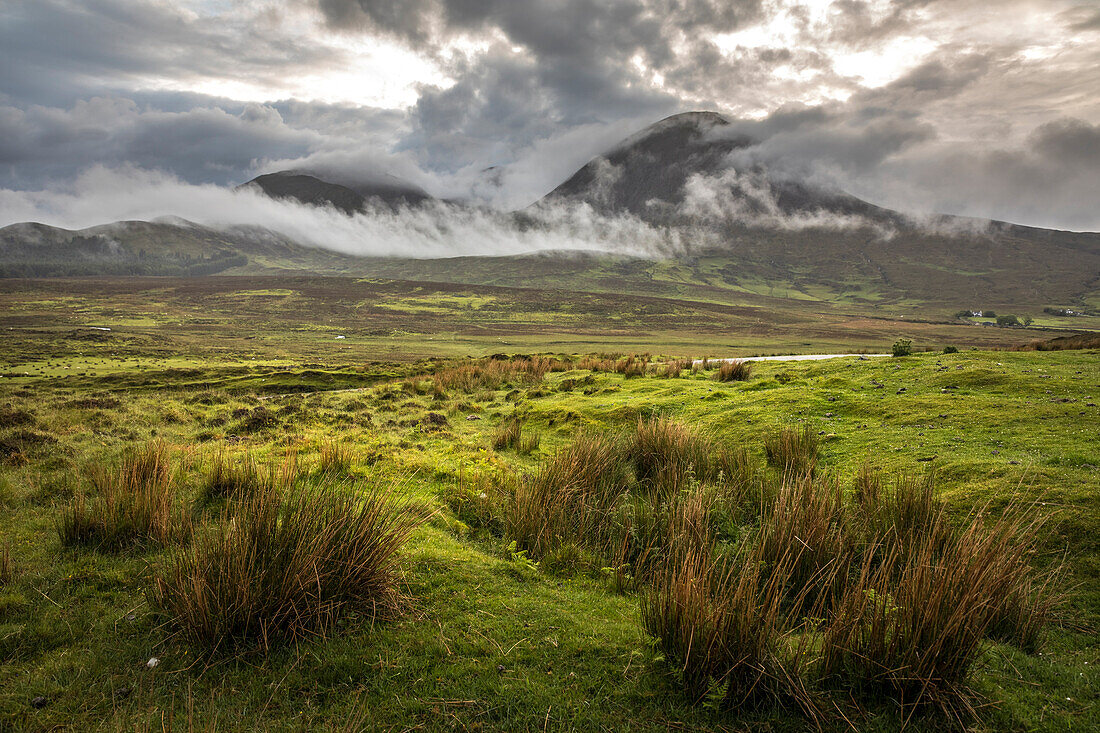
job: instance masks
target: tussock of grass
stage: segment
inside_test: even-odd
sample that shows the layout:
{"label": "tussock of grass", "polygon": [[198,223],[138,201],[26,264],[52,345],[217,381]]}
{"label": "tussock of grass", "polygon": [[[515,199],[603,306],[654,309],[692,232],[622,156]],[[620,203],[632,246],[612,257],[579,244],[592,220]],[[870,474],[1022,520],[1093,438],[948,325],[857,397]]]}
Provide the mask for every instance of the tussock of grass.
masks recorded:
{"label": "tussock of grass", "polygon": [[619,360],[615,365],[615,372],[622,374],[626,379],[645,376],[649,365],[650,357],[647,355],[640,356],[631,355]]}
{"label": "tussock of grass", "polygon": [[354,461],[353,452],[350,446],[335,440],[329,440],[321,443],[318,459],[318,470],[322,473],[343,476],[350,475]]}
{"label": "tussock of grass", "polygon": [[514,381],[529,384],[536,384],[542,381],[548,372],[564,370],[569,365],[558,358],[518,356],[510,359],[506,357],[482,359],[473,364],[443,369],[435,373],[432,377],[434,394],[444,393],[450,390],[456,390],[470,394],[482,389],[499,390],[503,385]]}
{"label": "tussock of grass", "polygon": [[720,365],[718,370],[715,374],[715,379],[720,382],[743,381],[750,379],[752,370],[752,362],[741,360],[735,360],[733,361],[723,361]]}
{"label": "tussock of grass", "polygon": [[492,445],[494,449],[500,450],[508,448],[515,448],[519,443],[522,433],[522,425],[520,421],[516,419],[509,419],[497,430],[492,439]]}
{"label": "tussock of grass", "polygon": [[[758,473],[743,448],[729,448],[711,437],[680,422],[660,417],[639,421],[632,432],[625,436],[583,435],[558,452],[528,481],[520,482],[509,505],[505,523],[507,536],[539,560],[562,544],[572,542],[598,555],[619,573],[629,565],[635,575],[644,573],[651,555],[658,551],[665,534],[666,509],[678,494],[704,482],[733,509],[751,495],[750,491],[758,482]],[[515,440],[515,430],[506,424],[508,440]]]}
{"label": "tussock of grass", "polygon": [[686,488],[693,480],[731,485],[739,489],[745,488],[754,478],[754,473],[745,448],[732,448],[699,430],[682,422],[668,418],[657,417],[639,420],[628,442],[627,454],[640,483],[667,496]]}
{"label": "tussock of grass", "polygon": [[[934,476],[902,476],[890,486],[870,466],[860,470],[851,502],[846,501],[837,482],[816,469],[816,436],[791,429],[769,439],[771,462],[785,469],[769,483],[752,471],[745,456],[676,421],[661,418],[640,421],[624,442],[604,436],[582,436],[552,457],[532,480],[519,482],[505,521],[506,536],[560,573],[575,564],[592,564],[592,554],[610,563],[620,589],[634,583],[641,589],[643,624],[681,674],[688,692],[697,699],[722,684],[727,705],[781,701],[817,719],[823,711],[811,689],[828,680],[848,679],[863,694],[897,700],[904,706],[935,707],[958,718],[973,711],[966,684],[984,639],[994,636],[1031,649],[1056,608],[1050,577],[1035,573],[1027,561],[1036,544],[1038,524],[1007,518],[986,527],[978,516],[965,530],[954,529],[934,494]],[[739,512],[756,497],[756,517],[734,528]],[[726,469],[743,479],[738,491],[730,491],[724,479]]]}
{"label": "tussock of grass", "polygon": [[153,604],[167,614],[183,636],[196,646],[208,648],[255,646],[266,649],[275,643],[325,635],[345,611],[357,610],[376,617],[398,610],[398,565],[400,552],[409,536],[426,518],[425,513],[397,502],[380,488],[325,483],[315,487],[297,486],[295,491],[271,490],[258,492],[243,498],[232,510],[226,509],[217,525],[177,553],[170,564],[157,576],[150,595]]}
{"label": "tussock of grass", "polygon": [[483,530],[494,536],[500,537],[504,532],[503,517],[505,513],[505,504],[515,493],[515,476],[510,473],[499,475],[481,471],[468,473],[463,472],[459,474],[456,484],[452,489],[445,492],[443,498],[458,520],[475,531]]}
{"label": "tussock of grass", "polygon": [[865,691],[886,695],[906,707],[934,707],[961,722],[976,711],[966,682],[983,646],[998,619],[1021,629],[1044,622],[1043,608],[1021,604],[1015,610],[1038,612],[1022,623],[1002,615],[1006,598],[1033,597],[1034,572],[1026,559],[1034,551],[1041,522],[1008,515],[988,526],[980,514],[947,543],[937,531],[914,534],[908,546],[888,536],[880,538],[886,552],[866,554],[856,577],[850,580],[822,639],[822,675],[846,680]]}
{"label": "tussock of grass", "polygon": [[775,494],[774,501],[765,507],[755,547],[761,560],[775,567],[783,565],[787,574],[786,593],[797,615],[802,615],[801,603],[818,604],[828,611],[840,593],[850,565],[853,560],[852,538],[847,531],[845,506],[839,486],[826,479],[814,479],[805,475],[783,479]]}
{"label": "tussock of grass", "polygon": [[816,470],[819,458],[819,440],[808,425],[799,430],[791,427],[785,427],[776,432],[765,437],[764,442],[765,453],[768,464],[776,468],[785,475],[798,476],[813,474]]}
{"label": "tussock of grass", "polygon": [[163,545],[186,540],[193,534],[190,515],[178,510],[167,444],[155,441],[125,453],[118,469],[99,469],[92,474],[92,483],[97,496],[89,501],[80,493],[62,514],[58,524],[58,533],[63,546],[81,545],[117,549],[128,546]]}
{"label": "tussock of grass", "polygon": [[706,495],[697,489],[674,506],[668,525],[665,558],[640,597],[643,628],[654,638],[673,667],[677,669],[692,700],[701,701],[714,684],[723,687],[723,705],[732,708],[793,699],[799,707],[812,712],[813,704],[798,674],[799,656],[787,641],[794,628],[794,614],[784,610],[784,600],[791,576],[791,557],[785,553],[769,562],[758,545],[742,543],[729,556],[717,557]]}
{"label": "tussock of grass", "polygon": [[612,517],[629,485],[630,475],[620,442],[613,437],[591,434],[577,436],[571,444],[555,453],[530,480],[519,482],[505,519],[506,535],[534,557],[539,558],[552,551],[565,539],[579,539],[589,546],[607,547],[612,539],[614,523]]}
{"label": "tussock of grass", "polygon": [[252,455],[246,455],[234,462],[223,448],[214,454],[209,468],[205,473],[200,490],[200,502],[207,503],[218,500],[238,498],[254,494],[265,486],[266,480]]}
{"label": "tussock of grass", "polygon": [[493,448],[497,450],[511,449],[521,454],[530,454],[539,448],[541,441],[540,435],[535,432],[527,432],[523,430],[522,421],[516,418],[512,418],[505,421],[493,436],[492,443]]}
{"label": "tussock of grass", "polygon": [[617,355],[601,354],[603,355],[589,356],[584,357],[577,362],[576,368],[593,372],[611,372],[615,371],[616,362],[619,357]]}

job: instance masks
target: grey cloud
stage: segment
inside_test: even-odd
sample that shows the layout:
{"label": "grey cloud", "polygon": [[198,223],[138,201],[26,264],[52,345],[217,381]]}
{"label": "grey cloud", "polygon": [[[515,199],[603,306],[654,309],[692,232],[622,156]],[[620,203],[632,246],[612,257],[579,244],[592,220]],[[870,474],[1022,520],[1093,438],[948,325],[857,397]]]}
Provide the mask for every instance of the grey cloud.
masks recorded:
{"label": "grey cloud", "polygon": [[[551,3],[518,3],[501,0],[418,0],[410,3],[367,0],[321,0],[319,6],[331,26],[344,30],[384,32],[438,58],[454,83],[446,88],[424,86],[412,112],[417,130],[404,141],[403,148],[425,148],[424,162],[429,167],[454,170],[479,160],[507,162],[515,151],[579,125],[615,122],[647,116],[655,118],[683,108],[677,92],[710,99],[714,89],[700,82],[700,69],[708,65],[720,76],[722,58],[715,48],[691,39],[689,33],[732,31],[761,11],[758,0],[567,0]],[[445,57],[440,49],[458,33],[498,39],[487,52],[473,56]],[[662,88],[631,62],[637,57],[649,68],[667,74],[673,88]]]}
{"label": "grey cloud", "polygon": [[[876,16],[872,4],[864,0],[834,0],[831,7],[833,14],[833,22],[828,30],[828,36],[831,41],[861,48],[881,41],[909,28],[913,22],[913,13],[920,6],[927,5],[927,2],[913,2],[909,0],[902,0],[891,3],[886,11]],[[803,26],[804,32],[817,32],[806,19]]]}
{"label": "grey cloud", "polygon": [[[1092,125],[1080,119],[1067,118],[1056,120],[1041,126],[1034,131],[1029,140],[1032,151],[1046,161],[1070,169],[1082,168],[1100,170],[1100,125]],[[1096,195],[1097,203],[1100,204],[1100,195]]]}
{"label": "grey cloud", "polygon": [[978,146],[942,138],[927,122],[887,115],[865,120],[840,106],[828,112],[821,110],[786,110],[761,123],[750,127],[759,142],[730,159],[738,171],[761,165],[778,178],[790,176],[845,190],[876,204],[913,214],[942,213],[996,219],[1047,227],[1097,231],[1100,226],[1100,136],[1100,127],[1078,119],[1061,119],[1036,127],[1020,145]]}
{"label": "grey cloud", "polygon": [[112,97],[95,97],[66,109],[33,106],[25,110],[10,106],[0,107],[0,184],[13,187],[29,187],[71,177],[81,170],[96,164],[118,165],[128,164],[174,171],[189,181],[229,183],[264,159],[275,157],[289,158],[306,154],[320,142],[317,133],[289,128],[274,107],[248,104],[236,115],[214,107],[192,109],[182,112],[166,112],[140,108],[132,100]]}
{"label": "grey cloud", "polygon": [[[129,164],[170,171],[186,182],[235,183],[271,167],[384,169],[444,195],[472,195],[505,206],[520,205],[543,193],[622,136],[670,113],[707,107],[757,120],[733,125],[759,141],[740,163],[766,165],[785,174],[829,181],[880,203],[1082,227],[1100,227],[1081,191],[1095,190],[1100,112],[1100,19],[1094,3],[1077,0],[1004,0],[1005,32],[989,21],[988,0],[834,0],[827,16],[798,11],[796,0],[559,0],[548,2],[493,0],[334,0],[241,2],[215,15],[156,0],[10,0],[0,4],[0,185],[26,189],[68,179],[92,164]],[[418,87],[418,100],[406,110],[286,100],[257,105],[185,91],[199,81],[241,81],[261,87],[285,76],[322,75],[348,58],[346,34],[368,40],[385,34],[436,64],[447,82]],[[930,37],[937,46],[929,57],[894,82],[872,89],[833,68],[838,53],[887,50],[893,41],[910,36]],[[720,48],[712,37],[788,11],[799,21],[795,41]],[[1043,11],[1050,26],[1032,29],[1011,22],[1025,11]],[[289,28],[280,18],[308,12],[324,28]],[[971,22],[987,23],[982,37],[969,34]]]}
{"label": "grey cloud", "polygon": [[336,66],[345,56],[327,45],[305,42],[271,32],[271,22],[261,13],[232,19],[195,17],[166,3],[113,0],[8,0],[0,12],[0,45],[4,50],[4,62],[0,67],[0,89],[11,100],[49,105],[70,104],[75,98],[155,77],[188,80],[219,78],[275,81],[291,70],[315,69]]}

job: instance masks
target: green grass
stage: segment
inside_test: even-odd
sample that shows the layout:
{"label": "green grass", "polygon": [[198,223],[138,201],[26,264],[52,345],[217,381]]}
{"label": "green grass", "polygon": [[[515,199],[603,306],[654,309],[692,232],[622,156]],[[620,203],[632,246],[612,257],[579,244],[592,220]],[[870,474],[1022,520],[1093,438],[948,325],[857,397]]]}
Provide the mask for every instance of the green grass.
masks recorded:
{"label": "green grass", "polygon": [[[357,715],[367,729],[635,729],[768,727],[802,731],[806,721],[776,708],[730,713],[714,701],[694,706],[682,693],[674,667],[643,633],[637,594],[619,592],[599,570],[566,577],[518,559],[492,526],[479,526],[472,513],[455,514],[453,497],[479,475],[523,476],[582,430],[609,433],[631,430],[642,417],[671,415],[764,463],[764,438],[784,428],[806,429],[819,440],[819,467],[847,488],[867,461],[888,473],[935,468],[948,514],[956,522],[987,501],[996,513],[1017,493],[1051,514],[1039,562],[1067,562],[1060,588],[1074,591],[1062,618],[1033,655],[1001,643],[988,643],[973,676],[977,691],[996,703],[974,728],[1067,731],[1098,727],[1100,585],[1100,363],[1098,352],[962,352],[863,361],[852,358],[804,363],[756,362],[750,382],[718,382],[711,373],[626,378],[613,372],[551,371],[540,384],[515,373],[490,386],[450,387],[436,400],[427,375],[467,360],[386,359],[383,335],[317,343],[309,331],[232,335],[213,303],[213,324],[148,331],[113,330],[107,341],[74,339],[56,311],[50,327],[40,309],[2,349],[7,373],[36,367],[37,375],[0,378],[0,415],[20,424],[0,424],[0,547],[10,548],[11,577],[0,586],[0,730],[115,729],[160,725],[162,717],[227,730],[338,728]],[[328,460],[350,475],[394,485],[401,498],[440,512],[413,536],[400,566],[402,592],[410,599],[401,616],[372,623],[370,615],[350,613],[322,640],[278,647],[269,654],[206,655],[189,644],[146,601],[152,575],[170,562],[176,549],[152,544],[120,551],[60,547],[55,519],[76,493],[95,491],[89,475],[150,438],[166,441],[177,465],[177,510],[192,512],[196,534],[213,527],[217,514],[199,502],[214,453],[271,466],[292,448],[307,469]],[[492,449],[493,436],[513,419],[541,441],[532,453]],[[657,335],[647,346],[656,354],[728,356],[719,340],[678,350],[674,335]],[[897,730],[905,720],[891,704],[868,707],[861,729]],[[804,351],[847,350],[840,331],[821,341],[792,329],[787,337]],[[434,353],[513,351],[481,335]],[[174,312],[198,319],[203,309],[181,290],[167,300]],[[572,331],[569,352],[607,351],[595,337]],[[888,322],[872,346],[887,346],[901,333]],[[422,336],[396,338],[404,354],[415,354]],[[403,379],[423,374],[424,390],[404,390]],[[917,719],[914,730],[934,730],[935,720]],[[771,338],[760,350],[782,350],[781,339]],[[204,339],[214,347],[210,358],[198,354]]]}

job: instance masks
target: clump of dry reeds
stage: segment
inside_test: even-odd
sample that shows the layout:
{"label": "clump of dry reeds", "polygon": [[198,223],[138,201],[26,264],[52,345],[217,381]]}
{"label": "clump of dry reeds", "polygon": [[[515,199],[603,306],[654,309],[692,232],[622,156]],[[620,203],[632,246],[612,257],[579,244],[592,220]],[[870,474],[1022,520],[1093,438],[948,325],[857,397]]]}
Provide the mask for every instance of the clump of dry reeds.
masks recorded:
{"label": "clump of dry reeds", "polygon": [[322,473],[338,476],[346,476],[351,473],[354,462],[354,456],[351,446],[335,440],[328,440],[321,443],[318,459],[318,470]]}
{"label": "clump of dry reeds", "polygon": [[259,490],[264,484],[265,479],[252,455],[248,454],[234,461],[225,450],[221,449],[214,454],[200,486],[200,501],[207,503],[218,500],[235,498],[252,494]]}
{"label": "clump of dry reeds", "polygon": [[615,365],[615,372],[621,374],[626,378],[642,377],[646,375],[650,361],[650,356],[648,354],[640,356],[630,355],[619,360]]}
{"label": "clump of dry reeds", "polygon": [[[800,676],[802,648],[789,640],[801,625],[797,612],[789,611],[785,602],[791,579],[791,555],[767,558],[759,545],[745,541],[725,556],[718,556],[706,493],[698,489],[685,496],[672,508],[662,560],[641,594],[642,624],[680,675],[688,695],[699,702],[715,684],[723,687],[724,704],[731,708],[777,700],[794,701],[798,707],[814,715],[815,706]],[[804,607],[799,595],[797,608]]]}
{"label": "clump of dry reeds", "polygon": [[582,370],[588,370],[592,372],[613,372],[618,359],[621,358],[616,354],[601,354],[582,357],[576,364],[576,368]]}
{"label": "clump of dry reeds", "polygon": [[167,443],[154,441],[126,452],[117,467],[96,468],[91,475],[91,484],[96,496],[89,501],[83,493],[76,495],[68,508],[62,513],[58,522],[58,534],[64,546],[84,545],[110,549],[146,545],[163,545],[188,539],[192,533],[191,517],[176,505],[176,483],[173,478]]}
{"label": "clump of dry reeds", "polygon": [[569,445],[555,453],[531,479],[518,484],[505,521],[507,536],[536,558],[554,550],[563,540],[578,539],[591,547],[606,547],[612,538],[615,523],[613,517],[629,484],[630,478],[620,441],[613,437],[591,434],[581,434]]}
{"label": "clump of dry reeds", "polygon": [[156,578],[149,598],[191,643],[206,648],[257,646],[265,649],[279,642],[325,635],[345,611],[356,610],[376,617],[398,609],[398,566],[401,550],[411,533],[427,518],[424,512],[398,502],[384,489],[323,481],[315,486],[296,485],[292,491],[271,488],[251,494],[225,509],[217,525],[181,550]]}
{"label": "clump of dry reeds", "polygon": [[718,381],[722,382],[741,381],[746,381],[750,379],[753,366],[750,361],[742,360],[726,360],[721,362],[719,368],[714,377]]}
{"label": "clump of dry reeds", "polygon": [[600,560],[613,572],[616,587],[641,589],[643,624],[679,672],[688,691],[698,699],[721,684],[727,705],[754,704],[766,700],[792,705],[816,720],[822,713],[821,696],[835,682],[849,683],[862,695],[886,697],[907,706],[935,708],[961,719],[973,710],[967,680],[985,638],[995,638],[1033,649],[1061,600],[1053,591],[1056,574],[1035,572],[1030,563],[1042,523],[1013,510],[992,522],[977,514],[966,527],[956,527],[935,495],[935,475],[904,475],[889,483],[869,465],[859,469],[852,498],[846,501],[838,483],[818,469],[817,438],[807,429],[787,429],[765,439],[769,462],[781,470],[770,478],[755,470],[743,449],[731,449],[711,436],[669,418],[642,419],[627,436],[583,435],[553,456],[533,479],[517,482],[505,509],[504,534],[537,558],[550,558],[553,567]]}
{"label": "clump of dry reeds", "polygon": [[481,359],[473,363],[443,369],[432,374],[432,392],[437,395],[444,394],[450,389],[470,394],[482,389],[497,390],[507,383],[537,384],[542,381],[548,372],[565,370],[570,364],[559,359],[542,356],[518,356],[510,358],[493,358]]}
{"label": "clump of dry reeds", "polygon": [[14,576],[14,567],[11,556],[10,546],[6,543],[0,546],[0,586],[10,583]]}
{"label": "clump of dry reeds", "polygon": [[799,430],[792,427],[785,427],[774,433],[765,436],[764,441],[765,454],[768,464],[778,469],[782,474],[796,476],[812,474],[816,471],[819,458],[819,438],[808,425]]}
{"label": "clump of dry reeds", "polygon": [[514,417],[505,421],[496,432],[492,439],[492,447],[497,450],[511,449],[521,454],[529,454],[538,449],[541,441],[540,435],[536,432],[524,430],[522,421]]}
{"label": "clump of dry reeds", "polygon": [[[865,553],[856,574],[848,582],[834,616],[823,633],[821,674],[856,684],[863,692],[881,693],[905,707],[933,707],[960,721],[975,711],[966,680],[981,651],[981,644],[1002,621],[1011,636],[1018,630],[1020,639],[1049,619],[1050,597],[1036,604],[1035,574],[1027,558],[1035,549],[1040,521],[1009,513],[988,525],[980,514],[973,517],[968,526],[956,532],[922,531],[911,534],[904,543],[889,531],[877,539],[883,551]],[[1019,605],[1010,600],[1020,598],[1028,599]],[[899,516],[898,526],[904,526],[904,516]]]}

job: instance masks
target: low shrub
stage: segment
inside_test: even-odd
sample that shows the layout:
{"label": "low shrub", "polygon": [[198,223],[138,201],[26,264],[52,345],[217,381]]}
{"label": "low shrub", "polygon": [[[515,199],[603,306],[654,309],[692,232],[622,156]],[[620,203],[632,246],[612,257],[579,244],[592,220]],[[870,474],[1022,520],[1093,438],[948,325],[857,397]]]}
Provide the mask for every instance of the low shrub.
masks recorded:
{"label": "low shrub", "polygon": [[246,497],[231,511],[227,508],[218,523],[185,548],[155,577],[149,599],[193,645],[209,649],[254,646],[266,649],[278,643],[326,635],[345,612],[355,610],[376,618],[396,611],[399,605],[398,574],[400,552],[411,533],[427,518],[425,512],[397,502],[381,488],[337,484],[327,481],[316,487],[297,486],[295,491],[267,490]]}
{"label": "low shrub", "polygon": [[912,341],[908,339],[898,338],[892,346],[892,357],[899,357],[910,356],[912,353]]}

